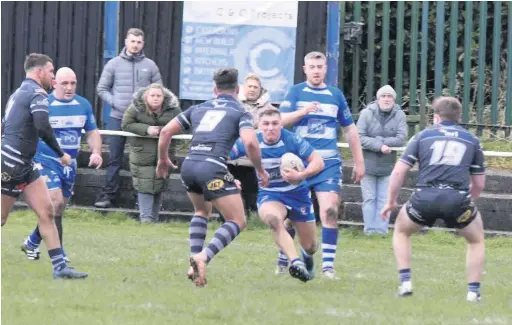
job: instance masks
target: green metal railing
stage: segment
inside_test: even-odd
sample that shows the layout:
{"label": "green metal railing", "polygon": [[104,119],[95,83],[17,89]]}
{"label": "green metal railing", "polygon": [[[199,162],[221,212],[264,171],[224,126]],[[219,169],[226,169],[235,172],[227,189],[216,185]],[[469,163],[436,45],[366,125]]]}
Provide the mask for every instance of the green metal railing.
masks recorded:
{"label": "green metal railing", "polygon": [[340,43],[339,70],[339,86],[345,93],[355,115],[370,102],[374,100],[377,89],[386,84],[393,85],[397,94],[397,100],[407,112],[412,131],[418,123],[422,129],[428,123],[430,115],[430,105],[434,98],[443,95],[457,96],[463,104],[462,122],[481,135],[486,128],[493,134],[501,132],[510,137],[512,126],[512,2],[493,1],[489,2],[460,1],[456,2],[440,1],[433,3],[426,1],[402,2],[362,1],[348,2],[342,1],[340,5],[342,27],[354,22],[363,22],[361,43]]}

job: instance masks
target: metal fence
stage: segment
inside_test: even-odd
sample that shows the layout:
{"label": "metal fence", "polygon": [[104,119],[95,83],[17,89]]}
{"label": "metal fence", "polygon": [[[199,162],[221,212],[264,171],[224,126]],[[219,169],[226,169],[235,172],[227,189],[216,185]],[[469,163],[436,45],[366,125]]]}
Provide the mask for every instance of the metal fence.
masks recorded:
{"label": "metal fence", "polygon": [[506,136],[510,136],[512,121],[512,2],[487,2],[458,1],[411,2],[356,1],[352,2],[340,2],[341,26],[345,27],[341,37],[347,36],[358,22],[362,25],[359,42],[340,42],[339,74],[340,86],[346,93],[355,115],[366,105],[373,100],[377,89],[388,83],[396,89],[398,101],[408,114],[411,127],[418,122],[423,128],[429,119],[429,105],[434,98],[442,94],[456,96],[463,102],[463,123],[470,127],[475,127],[479,136],[485,127],[495,134],[499,131]]}

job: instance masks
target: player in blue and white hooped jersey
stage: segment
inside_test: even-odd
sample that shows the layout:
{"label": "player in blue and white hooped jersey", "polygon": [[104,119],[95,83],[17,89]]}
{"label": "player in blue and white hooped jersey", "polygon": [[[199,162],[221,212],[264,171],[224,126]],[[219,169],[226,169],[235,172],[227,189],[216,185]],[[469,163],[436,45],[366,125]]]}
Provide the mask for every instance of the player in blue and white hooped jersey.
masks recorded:
{"label": "player in blue and white hooped jersey", "polygon": [[[87,139],[92,151],[89,165],[98,168],[102,165],[101,149],[102,140],[94,118],[91,105],[88,100],[76,94],[76,88],[77,82],[75,73],[70,68],[64,67],[57,71],[54,83],[54,92],[49,95],[49,120],[56,138],[63,151],[71,156],[73,162],[67,166],[63,166],[52,149],[43,141],[39,140],[34,161],[50,192],[50,196],[54,209],[54,218],[57,228],[61,245],[63,245],[63,235],[62,216],[72,194],[77,169],[76,160],[80,150],[82,130],[87,131]],[[30,261],[39,259],[39,246],[41,242],[41,236],[38,225],[20,247]],[[68,256],[64,252],[64,259],[69,262]]]}
{"label": "player in blue and white hooped jersey", "polygon": [[443,219],[447,227],[456,229],[467,241],[467,253],[466,257],[468,289],[466,299],[471,302],[480,301],[480,283],[483,271],[485,254],[483,222],[480,213],[476,207],[473,200],[479,197],[485,185],[485,169],[484,156],[478,139],[461,126],[457,125],[462,113],[462,104],[455,97],[438,97],[432,104],[434,112],[434,125],[418,133],[410,140],[404,153],[395,166],[389,181],[387,202],[381,213],[382,219],[388,219],[390,212],[396,208],[398,195],[407,173],[417,162],[419,166],[419,174],[415,192],[411,196],[407,203],[402,206],[396,219],[393,235],[393,243],[400,283],[398,295],[403,296],[412,296],[411,265],[412,254],[411,245],[411,235],[426,226],[432,227],[437,219]]}
{"label": "player in blue and white hooped jersey", "polygon": [[[258,213],[261,219],[272,231],[274,240],[291,262],[289,271],[292,276],[305,282],[313,279],[315,270],[313,255],[317,251],[316,228],[315,219],[310,191],[305,180],[319,173],[324,168],[324,163],[321,157],[307,141],[287,130],[283,130],[280,113],[276,108],[268,108],[259,113],[258,131],[257,135],[261,150],[263,168],[270,174],[270,181],[268,186],[260,185],[257,199]],[[293,153],[302,159],[307,168],[301,172],[291,169],[281,170],[281,157],[286,153]],[[284,222],[288,218],[299,234],[302,250],[303,262],[300,258],[295,248],[293,239],[285,229]],[[230,154],[230,159],[236,159],[246,155],[246,150],[241,140],[237,140]]]}
{"label": "player in blue and white hooped jersey", "polygon": [[[334,264],[338,239],[338,229],[337,220],[339,207],[341,203],[342,167],[341,157],[337,147],[339,128],[342,127],[352,152],[355,164],[352,177],[356,184],[363,178],[365,172],[364,161],[359,139],[357,128],[354,123],[346,100],[342,92],[337,87],[327,86],[324,82],[327,68],[325,55],[319,52],[311,52],[305,56],[304,71],[308,80],[304,82],[293,86],[280,106],[284,126],[293,126],[293,131],[308,141],[324,160],[325,166],[323,171],[307,180],[310,189],[314,191],[318,200],[320,217],[322,224],[322,255],[323,259],[322,268],[324,277],[328,279],[336,279]],[[288,260],[280,254],[277,273],[282,273],[288,264]]]}

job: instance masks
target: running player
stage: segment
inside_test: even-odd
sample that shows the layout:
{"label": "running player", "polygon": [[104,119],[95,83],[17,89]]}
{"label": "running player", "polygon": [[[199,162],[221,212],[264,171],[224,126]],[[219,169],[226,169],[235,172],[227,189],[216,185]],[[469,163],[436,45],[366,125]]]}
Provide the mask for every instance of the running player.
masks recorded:
{"label": "running player", "polygon": [[383,219],[389,218],[389,214],[397,205],[397,197],[406,175],[412,166],[419,163],[419,172],[417,188],[408,201],[401,209],[396,219],[393,237],[393,245],[400,279],[399,296],[412,296],[411,269],[410,265],[412,253],[411,242],[411,235],[426,226],[431,227],[438,218],[443,219],[447,227],[457,229],[467,241],[467,271],[468,287],[467,300],[473,302],[480,300],[480,283],[484,265],[484,235],[482,218],[474,204],[473,199],[479,196],[485,185],[485,174],[484,159],[479,140],[461,126],[457,125],[462,113],[462,105],[455,97],[439,97],[432,103],[435,125],[420,132],[411,139],[401,158],[396,164],[391,176],[388,189],[388,201],[381,214]]}
{"label": "running player", "polygon": [[[54,92],[49,95],[49,118],[57,140],[66,153],[71,156],[73,162],[68,166],[62,166],[53,150],[43,141],[39,140],[37,151],[34,160],[47,184],[54,209],[55,215],[54,219],[58,230],[61,247],[63,248],[63,233],[62,216],[72,194],[76,173],[76,159],[80,150],[82,129],[87,132],[87,139],[92,152],[89,162],[89,166],[101,167],[102,161],[101,153],[102,141],[101,136],[97,128],[91,105],[88,100],[76,94],[77,79],[73,70],[64,66],[58,70],[55,77]],[[21,248],[29,260],[38,260],[40,256],[39,247],[42,239],[38,225],[28,238],[22,243]],[[69,264],[69,259],[64,251],[64,258]]]}
{"label": "running player", "polygon": [[[324,160],[325,164],[324,170],[318,174],[307,179],[307,183],[317,196],[322,227],[322,271],[325,278],[330,279],[337,279],[335,272],[334,265],[338,239],[338,228],[337,221],[341,199],[342,172],[341,165],[341,157],[337,147],[339,127],[342,127],[352,152],[355,165],[352,178],[356,184],[363,178],[365,171],[364,162],[357,129],[354,123],[347,103],[343,93],[337,88],[328,86],[324,83],[327,68],[325,55],[319,52],[311,52],[305,56],[304,71],[308,80],[304,82],[293,86],[280,106],[284,126],[293,126],[293,131],[308,141]],[[284,272],[288,264],[288,259],[281,253],[278,263],[277,274]]]}
{"label": "running player", "polygon": [[[324,162],[320,155],[314,151],[310,144],[299,136],[294,134],[287,130],[282,130],[282,123],[279,110],[272,108],[267,108],[258,115],[258,127],[259,131],[257,135],[261,150],[263,166],[270,176],[269,186],[260,186],[257,199],[258,211],[260,218],[271,230],[276,243],[291,261],[289,272],[292,276],[306,282],[313,278],[315,270],[313,255],[317,250],[315,217],[314,215],[310,192],[305,179],[317,174],[324,168]],[[300,172],[293,169],[285,169],[281,171],[281,157],[286,153],[293,153],[302,159],[307,168]],[[288,217],[291,221],[299,236],[302,254],[304,261],[300,259],[295,247],[293,240],[285,228],[284,222]],[[236,159],[247,155],[242,140],[237,140],[230,154],[230,159]]]}
{"label": "running player", "polygon": [[2,226],[5,224],[17,198],[23,191],[25,200],[38,216],[41,234],[45,240],[54,270],[53,275],[54,279],[65,278],[87,278],[87,273],[78,272],[67,266],[59,241],[58,232],[53,219],[53,209],[48,189],[44,180],[40,176],[39,171],[34,167],[33,158],[35,154],[39,136],[43,139],[54,152],[63,165],[69,165],[72,157],[62,151],[54,135],[48,116],[48,97],[45,89],[50,89],[54,75],[53,61],[47,55],[32,53],[26,57],[24,64],[26,78],[21,85],[9,98],[2,126],[1,161],[1,194]]}
{"label": "running player", "polygon": [[[246,218],[243,204],[238,186],[227,168],[227,157],[235,141],[240,137],[247,149],[247,153],[260,178],[262,185],[267,186],[269,176],[262,166],[260,149],[253,125],[253,119],[250,113],[246,113],[243,105],[237,101],[238,88],[238,71],[234,69],[219,69],[214,76],[216,98],[191,107],[168,123],[160,132],[159,147],[159,158],[156,172],[159,177],[167,177],[169,167],[176,168],[170,160],[168,154],[171,137],[182,130],[192,130],[193,137],[188,154],[181,168],[181,177],[196,212],[190,223],[190,245],[191,251],[189,277],[197,286],[202,287],[206,284],[205,269],[210,260],[230,243],[246,225]],[[227,221],[216,232],[207,247],[203,248],[207,229],[207,218],[211,209],[212,202]]]}

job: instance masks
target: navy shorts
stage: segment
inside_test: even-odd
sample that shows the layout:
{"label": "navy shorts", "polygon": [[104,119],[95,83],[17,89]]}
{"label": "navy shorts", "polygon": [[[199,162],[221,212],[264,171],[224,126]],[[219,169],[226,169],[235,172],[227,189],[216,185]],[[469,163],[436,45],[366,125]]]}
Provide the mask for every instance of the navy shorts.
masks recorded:
{"label": "navy shorts", "polygon": [[405,205],[407,214],[411,220],[418,224],[425,226],[432,227],[437,219],[442,219],[448,228],[455,228],[460,229],[465,227],[471,223],[476,217],[478,211],[473,201],[469,192],[452,189],[428,188],[418,188],[411,196],[409,200]]}
{"label": "navy shorts", "polygon": [[2,158],[1,167],[1,194],[6,195],[16,198],[21,194],[26,186],[30,184],[36,180],[40,177],[40,173],[33,163],[27,164],[14,164],[8,163]]}
{"label": "navy shorts", "polygon": [[181,167],[181,176],[182,182],[186,188],[187,192],[204,195],[205,201],[210,201],[229,195],[236,194],[240,194],[240,190],[236,186],[234,177],[229,172],[226,164],[212,158],[207,158],[204,160],[199,160],[185,159]]}

